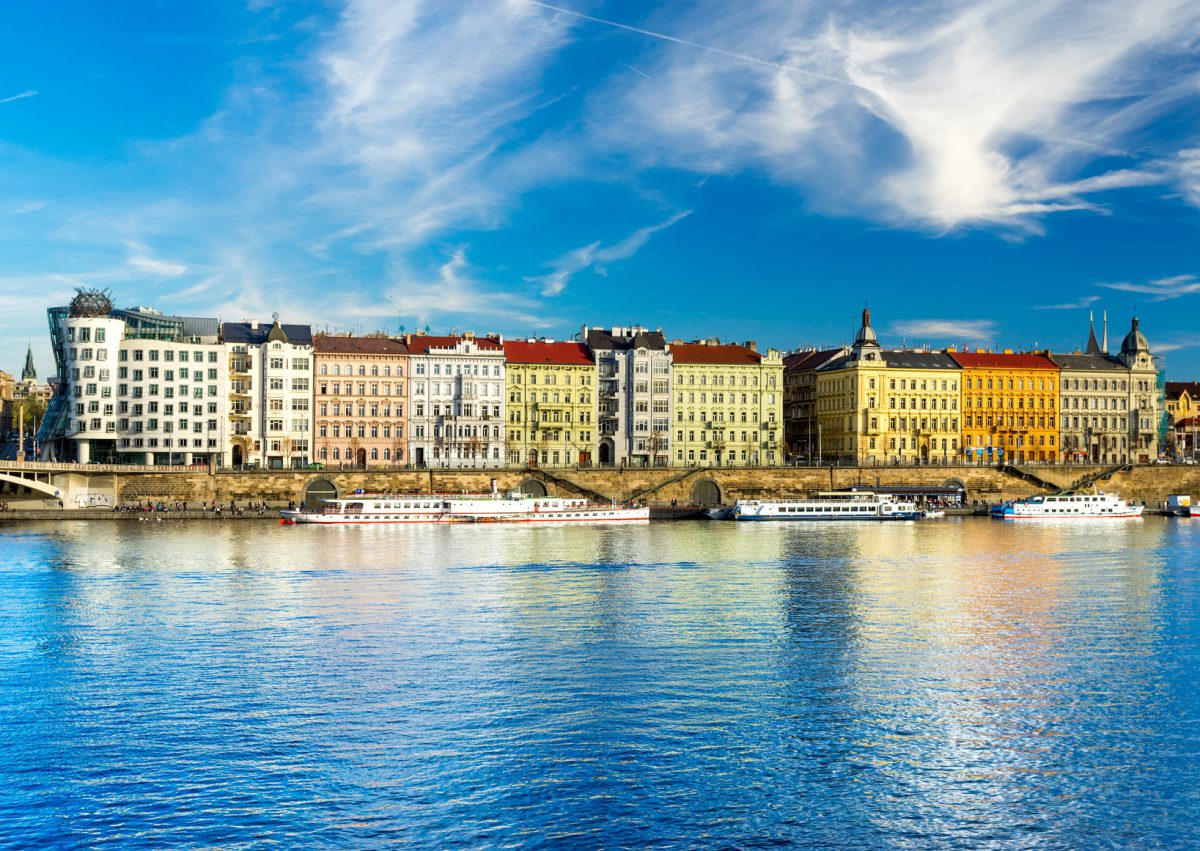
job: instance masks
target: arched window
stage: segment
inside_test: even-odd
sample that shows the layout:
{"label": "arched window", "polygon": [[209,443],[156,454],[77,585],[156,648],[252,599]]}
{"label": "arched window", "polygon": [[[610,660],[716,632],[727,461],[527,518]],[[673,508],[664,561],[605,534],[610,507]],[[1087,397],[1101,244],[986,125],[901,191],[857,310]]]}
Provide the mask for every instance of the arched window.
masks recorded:
{"label": "arched window", "polygon": [[334,447],[332,451],[332,456],[333,460],[340,460],[340,450],[338,447]]}

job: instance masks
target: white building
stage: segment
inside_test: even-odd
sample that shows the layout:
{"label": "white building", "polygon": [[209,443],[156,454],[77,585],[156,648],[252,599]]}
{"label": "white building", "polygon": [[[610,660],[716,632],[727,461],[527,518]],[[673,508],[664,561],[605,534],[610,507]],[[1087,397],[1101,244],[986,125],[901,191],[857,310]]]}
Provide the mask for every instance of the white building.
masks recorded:
{"label": "white building", "polygon": [[255,321],[223,324],[221,334],[228,366],[230,461],[233,465],[256,465],[275,468],[301,468],[310,462],[313,431],[313,349],[311,328],[306,325],[281,325],[276,314],[272,325]]}
{"label": "white building", "polygon": [[670,436],[673,419],[671,355],[661,330],[651,331],[639,326],[614,328],[607,330],[584,326],[579,339],[590,347],[595,358],[598,375],[598,441],[597,458],[600,465],[637,466],[666,466],[671,456]]}
{"label": "white building", "polygon": [[504,464],[505,416],[505,360],[502,337],[476,337],[468,332],[460,336],[409,335],[406,339],[409,351],[409,459],[417,467],[498,467]]}
{"label": "white building", "polygon": [[106,294],[93,291],[78,294],[69,307],[49,309],[58,376],[57,387],[41,431],[42,457],[86,463],[93,461],[156,464],[227,463],[225,365],[216,319],[168,316],[145,307],[114,311]]}

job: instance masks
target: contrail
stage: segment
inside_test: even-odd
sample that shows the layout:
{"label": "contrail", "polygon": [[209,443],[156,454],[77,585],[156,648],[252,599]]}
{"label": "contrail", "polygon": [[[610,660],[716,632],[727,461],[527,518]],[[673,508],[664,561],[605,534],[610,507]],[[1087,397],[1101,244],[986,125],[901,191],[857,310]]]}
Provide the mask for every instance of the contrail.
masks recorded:
{"label": "contrail", "polygon": [[778,63],[705,45],[657,32],[610,20],[596,17],[536,0],[522,0],[529,4],[587,21],[600,24],[708,52],[756,65],[794,73],[827,82],[843,85],[853,85],[846,81],[826,76],[792,66]]}
{"label": "contrail", "polygon": [[4,98],[0,98],[0,104],[2,104],[18,100],[35,96],[39,93],[35,90],[27,90],[16,95]]}

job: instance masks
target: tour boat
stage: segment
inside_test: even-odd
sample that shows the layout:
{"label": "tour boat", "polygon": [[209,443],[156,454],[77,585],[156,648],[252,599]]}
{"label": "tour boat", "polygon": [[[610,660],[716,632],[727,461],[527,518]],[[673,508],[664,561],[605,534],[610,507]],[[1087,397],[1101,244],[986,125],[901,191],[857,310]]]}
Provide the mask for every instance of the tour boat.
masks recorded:
{"label": "tour boat", "polygon": [[1098,492],[1089,494],[1082,493],[1074,494],[1039,495],[1012,501],[993,507],[991,514],[993,518],[1009,520],[1028,519],[1085,519],[1098,518],[1109,519],[1136,518],[1141,516],[1145,506],[1128,503],[1112,493]]}
{"label": "tour boat", "polygon": [[867,491],[836,491],[819,493],[815,498],[793,500],[740,500],[735,503],[732,518],[738,521],[881,521],[922,519],[925,515],[913,502]]}
{"label": "tour boat", "polygon": [[537,497],[519,493],[506,494],[448,495],[426,494],[357,494],[343,498],[327,500],[319,510],[305,511],[290,509],[281,511],[281,522],[287,525],[300,524],[336,525],[379,524],[511,523],[533,523],[549,525],[577,523],[604,524],[649,522],[649,507],[597,504],[581,498]]}

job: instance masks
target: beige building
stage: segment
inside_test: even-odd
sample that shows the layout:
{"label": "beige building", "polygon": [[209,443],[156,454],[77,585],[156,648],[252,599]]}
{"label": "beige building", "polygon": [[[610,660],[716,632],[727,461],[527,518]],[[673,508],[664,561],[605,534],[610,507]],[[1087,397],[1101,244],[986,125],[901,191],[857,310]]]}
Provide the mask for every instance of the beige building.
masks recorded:
{"label": "beige building", "polygon": [[780,352],[771,349],[763,356],[752,341],[745,345],[722,344],[714,339],[689,343],[673,342],[669,345],[674,388],[674,421],[673,463],[682,466],[772,466],[782,464],[785,453],[783,434],[783,360]]}
{"label": "beige building", "polygon": [[14,428],[13,409],[13,399],[14,381],[12,375],[0,370],[0,441],[3,441]]}
{"label": "beige building", "polygon": [[509,341],[503,343],[506,362],[507,400],[507,460],[510,465],[546,466],[591,465],[594,442],[597,407],[595,363],[587,346],[574,341],[560,342],[543,340]]}
{"label": "beige building", "polygon": [[403,342],[384,337],[362,337],[317,335],[313,340],[315,383],[316,433],[316,461],[321,464],[364,468],[401,466],[407,463],[407,403],[408,349]]}

